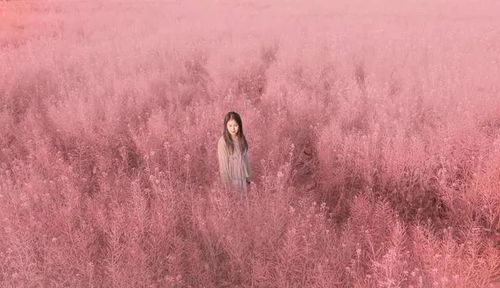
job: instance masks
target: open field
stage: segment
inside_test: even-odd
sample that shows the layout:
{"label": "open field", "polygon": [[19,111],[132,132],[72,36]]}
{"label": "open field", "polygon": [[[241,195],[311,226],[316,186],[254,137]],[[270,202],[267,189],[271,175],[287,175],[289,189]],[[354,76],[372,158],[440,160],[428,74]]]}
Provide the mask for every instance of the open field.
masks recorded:
{"label": "open field", "polygon": [[[500,29],[499,1],[329,0],[225,1],[0,1],[0,287],[492,287],[500,281]],[[230,110],[241,114],[247,139],[253,181],[248,202],[226,195],[220,185],[215,145],[222,132],[223,116]]]}

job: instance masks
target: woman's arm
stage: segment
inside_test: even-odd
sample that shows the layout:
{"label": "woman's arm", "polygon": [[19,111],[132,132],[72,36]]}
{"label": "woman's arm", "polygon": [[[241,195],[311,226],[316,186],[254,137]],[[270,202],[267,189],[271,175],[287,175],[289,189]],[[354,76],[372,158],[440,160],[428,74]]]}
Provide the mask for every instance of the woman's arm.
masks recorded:
{"label": "woman's arm", "polygon": [[218,156],[219,170],[221,179],[225,182],[229,182],[229,161],[228,152],[223,138],[220,138],[218,142]]}
{"label": "woman's arm", "polygon": [[251,174],[251,172],[249,164],[248,155],[248,151],[242,155],[244,156],[243,159],[244,169],[246,174],[246,178],[247,182],[250,182]]}

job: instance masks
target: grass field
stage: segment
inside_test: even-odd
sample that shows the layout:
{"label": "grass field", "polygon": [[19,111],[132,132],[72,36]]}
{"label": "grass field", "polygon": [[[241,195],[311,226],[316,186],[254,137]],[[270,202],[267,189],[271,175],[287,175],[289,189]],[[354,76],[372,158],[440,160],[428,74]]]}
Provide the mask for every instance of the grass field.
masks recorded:
{"label": "grass field", "polygon": [[[500,280],[500,39],[499,2],[483,0],[432,1],[392,0],[368,1],[326,0],[226,1],[0,1],[0,287],[494,287]],[[226,112],[237,111],[242,117],[252,173],[251,193],[245,202],[224,191],[220,184],[216,150]]]}

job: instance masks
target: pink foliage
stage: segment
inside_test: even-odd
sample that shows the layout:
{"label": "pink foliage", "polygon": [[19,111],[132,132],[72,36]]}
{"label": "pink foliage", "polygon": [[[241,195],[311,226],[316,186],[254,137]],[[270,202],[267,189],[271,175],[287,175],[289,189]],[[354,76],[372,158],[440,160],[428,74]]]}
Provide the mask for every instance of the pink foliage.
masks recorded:
{"label": "pink foliage", "polygon": [[[500,116],[498,56],[500,52],[496,14],[500,7],[495,1],[376,1],[259,1],[217,1],[12,1],[0,3],[0,214],[0,287],[460,287],[495,287],[500,281]],[[217,172],[216,143],[222,132],[223,116],[230,110],[242,115],[253,175],[249,196],[243,199],[223,189]]]}

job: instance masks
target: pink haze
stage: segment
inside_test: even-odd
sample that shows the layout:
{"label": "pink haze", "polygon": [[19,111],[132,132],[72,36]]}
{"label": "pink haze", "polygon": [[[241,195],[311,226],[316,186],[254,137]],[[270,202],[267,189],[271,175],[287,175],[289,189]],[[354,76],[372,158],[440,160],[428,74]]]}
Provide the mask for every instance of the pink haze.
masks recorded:
{"label": "pink haze", "polygon": [[[0,287],[475,287],[500,287],[500,22],[500,2],[491,0],[383,0],[169,1],[0,1]],[[240,199],[221,188],[217,160],[217,141],[221,135],[224,114],[234,110],[241,115],[248,143],[252,182],[249,197]]]}

